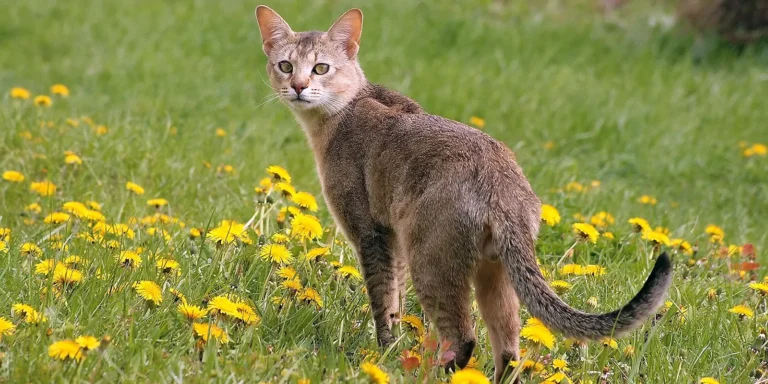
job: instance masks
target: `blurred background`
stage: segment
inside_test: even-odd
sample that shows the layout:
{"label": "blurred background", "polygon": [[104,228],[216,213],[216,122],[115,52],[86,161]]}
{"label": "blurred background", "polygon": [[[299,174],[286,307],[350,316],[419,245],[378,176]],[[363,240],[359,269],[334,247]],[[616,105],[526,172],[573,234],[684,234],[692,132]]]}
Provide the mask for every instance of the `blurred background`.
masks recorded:
{"label": "blurred background", "polygon": [[[555,199],[569,182],[602,184],[589,198],[563,201],[565,215],[609,210],[619,217],[643,215],[662,225],[701,230],[707,221],[724,225],[734,241],[766,242],[768,207],[767,161],[742,154],[751,144],[768,141],[768,9],[766,0],[692,0],[668,1],[624,0],[522,1],[283,1],[264,1],[284,17],[294,30],[327,29],[344,10],[359,6],[366,15],[359,58],[369,79],[410,95],[429,112],[468,123],[475,116],[475,125],[514,148],[523,168],[544,201]],[[285,107],[270,101],[260,37],[253,13],[257,1],[91,1],[5,0],[0,17],[0,79],[3,89],[19,85],[41,93],[54,83],[65,83],[72,90],[71,102],[53,107],[87,115],[108,125],[115,140],[59,144],[62,151],[74,146],[92,156],[134,152],[136,156],[121,156],[122,166],[111,171],[115,180],[139,178],[167,196],[178,196],[179,204],[198,207],[200,222],[211,216],[211,209],[247,216],[251,209],[250,194],[268,164],[284,164],[295,176],[297,184],[319,193],[313,162],[301,131]],[[193,186],[212,178],[201,171],[203,164],[232,164],[238,177],[204,190]],[[645,193],[658,198],[658,205],[638,207],[637,198]],[[223,128],[228,136],[216,138],[215,128]]]}

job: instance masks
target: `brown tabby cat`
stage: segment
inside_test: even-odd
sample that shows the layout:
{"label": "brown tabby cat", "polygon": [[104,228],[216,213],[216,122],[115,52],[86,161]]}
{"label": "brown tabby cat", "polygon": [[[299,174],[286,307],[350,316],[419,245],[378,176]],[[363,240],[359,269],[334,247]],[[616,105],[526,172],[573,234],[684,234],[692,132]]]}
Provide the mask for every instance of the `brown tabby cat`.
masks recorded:
{"label": "brown tabby cat", "polygon": [[540,202],[507,147],[478,130],[438,116],[427,114],[411,99],[367,81],[357,60],[363,15],[357,8],[347,12],[326,32],[293,32],[287,23],[271,9],[262,5],[256,9],[271,85],[296,116],[306,134],[314,154],[325,199],[335,219],[360,258],[380,346],[392,342],[391,326],[399,320],[407,267],[411,272],[414,288],[427,315],[456,356],[447,367],[466,367],[476,343],[470,307],[471,285],[488,329],[495,357],[496,381],[501,381],[508,363],[519,358],[518,340],[520,331],[518,296],[533,315],[554,330],[575,338],[590,339],[625,333],[638,326],[659,308],[671,283],[672,267],[667,254],[660,255],[649,277],[639,293],[621,309],[607,314],[588,314],[567,306],[551,289],[538,268],[534,251],[540,220]]}

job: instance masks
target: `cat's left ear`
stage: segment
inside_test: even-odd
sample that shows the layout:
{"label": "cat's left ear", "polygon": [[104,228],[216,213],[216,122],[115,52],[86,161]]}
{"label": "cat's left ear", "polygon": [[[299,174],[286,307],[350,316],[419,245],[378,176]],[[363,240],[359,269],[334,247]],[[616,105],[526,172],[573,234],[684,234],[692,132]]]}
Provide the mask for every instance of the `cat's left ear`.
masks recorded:
{"label": "cat's left ear", "polygon": [[275,42],[293,35],[292,30],[282,17],[269,7],[261,5],[256,8],[255,13],[260,30],[263,42],[263,50],[268,56]]}
{"label": "cat's left ear", "polygon": [[344,13],[331,27],[327,33],[331,40],[344,42],[347,55],[350,59],[354,58],[358,52],[359,48],[359,43],[362,31],[363,15],[360,9],[354,8]]}

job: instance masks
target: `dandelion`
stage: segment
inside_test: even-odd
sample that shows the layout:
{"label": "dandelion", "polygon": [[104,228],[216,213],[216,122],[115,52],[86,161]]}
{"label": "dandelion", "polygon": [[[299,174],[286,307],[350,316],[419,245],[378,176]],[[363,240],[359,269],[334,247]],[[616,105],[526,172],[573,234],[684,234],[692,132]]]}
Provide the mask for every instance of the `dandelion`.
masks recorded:
{"label": "dandelion", "polygon": [[[522,364],[522,370],[525,371],[540,372],[544,370],[544,365],[540,363],[529,360],[525,360]],[[516,361],[510,361],[510,366],[516,368],[520,366],[520,362]]]}
{"label": "dandelion", "polygon": [[533,342],[544,346],[551,350],[554,346],[555,337],[547,327],[537,319],[531,319],[521,331],[520,336]]}
{"label": "dandelion", "polygon": [[604,228],[615,223],[615,218],[609,212],[601,211],[594,215],[590,218],[590,222],[593,226]]}
{"label": "dandelion", "polygon": [[550,140],[551,141],[547,141],[543,144],[543,148],[547,150],[551,150],[555,148],[556,145],[555,142]]}
{"label": "dandelion", "polygon": [[639,203],[647,205],[656,205],[657,203],[656,197],[655,199],[654,197],[647,195],[642,195],[638,200]]}
{"label": "dandelion", "polygon": [[356,280],[362,280],[362,276],[361,274],[355,267],[351,266],[343,266],[338,269],[337,269],[335,273],[340,276],[346,278],[350,278]]}
{"label": "dandelion", "polygon": [[41,256],[43,252],[41,248],[40,247],[33,243],[25,243],[20,247],[20,252],[22,255],[39,257]]}
{"label": "dandelion", "polygon": [[128,183],[127,181],[126,186],[125,186],[127,190],[136,194],[137,195],[143,195],[145,192],[144,188],[137,184],[129,181]]}
{"label": "dandelion", "polygon": [[150,199],[147,201],[147,205],[152,206],[153,206],[157,209],[166,205],[168,205],[168,201],[166,199],[160,198],[156,198],[154,199]]}
{"label": "dandelion", "polygon": [[47,224],[60,224],[69,221],[70,217],[70,215],[65,213],[59,212],[55,212],[45,217],[43,221]]}
{"label": "dandelion", "polygon": [[572,225],[572,227],[574,232],[578,238],[583,240],[587,240],[594,244],[596,243],[599,236],[599,232],[590,224],[584,223],[576,223]]}
{"label": "dandelion", "polygon": [[552,363],[553,367],[557,369],[558,370],[565,372],[569,371],[568,365],[567,361],[566,361],[562,359],[554,359]]}
{"label": "dandelion", "polygon": [[31,95],[30,91],[24,88],[18,87],[13,87],[10,91],[10,97],[14,99],[20,99],[24,100],[28,99]]}
{"label": "dandelion", "polygon": [[585,187],[581,183],[574,181],[567,183],[564,188],[566,192],[585,192]]}
{"label": "dandelion", "polygon": [[65,157],[65,163],[71,165],[79,165],[83,163],[83,161],[78,155],[74,154],[67,154]]}
{"label": "dandelion", "polygon": [[72,340],[63,340],[56,342],[49,346],[48,353],[50,357],[61,360],[71,359],[79,362],[83,360],[85,357],[82,350],[83,348],[76,341]]}
{"label": "dandelion", "polygon": [[175,260],[171,259],[161,258],[156,261],[156,268],[160,271],[165,274],[172,274],[179,275],[181,274],[180,267],[179,263]]}
{"label": "dandelion", "polygon": [[750,283],[748,287],[756,291],[762,295],[768,295],[768,284],[764,283]]}
{"label": "dandelion", "polygon": [[42,209],[42,207],[37,203],[33,203],[28,205],[23,209],[27,212],[30,212],[38,214],[41,213]]}
{"label": "dandelion", "polygon": [[117,261],[119,262],[121,266],[128,267],[132,269],[136,269],[140,267],[142,262],[141,256],[135,251],[130,250],[126,250],[121,252],[116,257]]}
{"label": "dandelion", "polygon": [[557,225],[561,221],[561,217],[558,211],[553,205],[543,204],[541,208],[541,218],[547,225],[551,227]]}
{"label": "dandelion", "polygon": [[152,281],[148,281],[140,281],[133,284],[133,287],[139,296],[145,300],[151,302],[155,305],[159,305],[162,301],[162,291],[159,285]]}
{"label": "dandelion", "polygon": [[277,215],[276,220],[279,224],[283,224],[285,221],[287,217],[292,217],[301,212],[298,208],[290,206],[289,207],[285,207],[281,208]]}
{"label": "dandelion", "polygon": [[174,288],[170,288],[169,291],[174,297],[174,302],[179,302],[179,301],[184,304],[188,303],[184,294],[178,290]]}
{"label": "dandelion", "polygon": [[642,238],[649,241],[653,242],[656,246],[663,245],[668,246],[670,243],[669,237],[665,233],[649,230],[642,232]]}
{"label": "dandelion", "polygon": [[282,233],[274,233],[270,238],[271,241],[275,243],[282,244],[288,243],[291,239],[286,235]]}
{"label": "dandelion", "polygon": [[64,285],[68,285],[80,282],[83,280],[83,273],[77,270],[67,267],[63,264],[56,264],[54,268],[53,277],[53,282]]}
{"label": "dandelion", "polygon": [[75,339],[75,342],[82,348],[86,350],[92,350],[98,348],[101,344],[99,340],[92,336],[86,336],[81,336]]}
{"label": "dandelion", "polygon": [[465,368],[456,372],[452,375],[450,383],[453,384],[490,384],[490,380],[485,376],[483,372],[473,368]]}
{"label": "dandelion", "polygon": [[297,292],[302,290],[303,286],[299,279],[293,278],[295,279],[288,279],[282,282],[281,286],[286,289]]}
{"label": "dandelion", "polygon": [[687,255],[692,255],[693,253],[693,249],[690,243],[682,239],[671,239],[669,244],[677,250]]}
{"label": "dandelion", "polygon": [[284,197],[291,198],[296,192],[295,187],[294,187],[290,184],[286,182],[279,182],[275,185],[275,189],[280,192]]}
{"label": "dandelion", "polygon": [[699,380],[699,383],[702,384],[719,384],[719,381],[712,377],[704,377]]}
{"label": "dandelion", "polygon": [[15,326],[12,322],[1,316],[0,317],[0,341],[2,340],[3,336],[5,336],[12,335],[15,331]]}
{"label": "dandelion", "polygon": [[372,384],[388,384],[390,379],[388,375],[376,365],[371,363],[366,362],[361,365],[361,370],[366,374],[368,378],[368,382]]}
{"label": "dandelion", "polygon": [[49,181],[43,181],[41,182],[35,182],[31,183],[30,188],[31,191],[35,192],[41,196],[45,197],[53,195],[56,192],[57,188],[55,184]]}
{"label": "dandelion", "polygon": [[315,289],[311,288],[305,288],[299,293],[298,298],[300,301],[304,301],[308,303],[316,305],[319,309],[323,307],[323,301],[319,294]]}
{"label": "dandelion", "polygon": [[322,237],[323,229],[318,219],[314,216],[302,214],[296,214],[291,223],[291,233],[298,236],[301,240],[312,240]]}
{"label": "dandelion", "polygon": [[23,174],[17,171],[10,170],[8,171],[3,172],[2,177],[4,180],[15,183],[19,183],[24,182],[25,178]]}
{"label": "dandelion", "polygon": [[616,340],[612,338],[608,337],[604,337],[600,339],[600,340],[603,345],[603,346],[608,347],[615,350],[618,349],[618,345]]}
{"label": "dandelion", "polygon": [[754,317],[754,313],[749,307],[740,304],[735,306],[730,309],[729,310],[730,313],[738,314],[741,319],[748,318],[752,318]]}
{"label": "dandelion", "polygon": [[237,304],[225,296],[216,296],[209,301],[207,310],[213,314],[224,314],[234,318],[238,318],[239,314]]}
{"label": "dandelion", "polygon": [[216,128],[215,133],[217,137],[224,137],[228,134],[227,133],[224,129],[220,128]]}
{"label": "dandelion", "polygon": [[407,325],[416,331],[417,335],[423,335],[425,331],[424,325],[421,319],[414,315],[406,315],[402,317],[401,322]]}
{"label": "dandelion", "polygon": [[264,260],[271,261],[280,264],[285,264],[293,262],[293,257],[291,253],[284,245],[280,244],[269,244],[262,247],[260,253],[260,257]]}
{"label": "dandelion", "polygon": [[230,244],[238,240],[248,244],[252,241],[248,238],[244,224],[241,224],[234,221],[227,220],[223,220],[218,227],[213,229],[207,233],[206,237],[210,240],[214,241],[217,244]]}
{"label": "dandelion", "polygon": [[62,84],[55,84],[53,85],[52,85],[50,90],[52,94],[65,97],[68,97],[70,93],[68,87]]}
{"label": "dandelion", "polygon": [[628,223],[631,224],[635,232],[641,232],[641,233],[646,231],[651,230],[650,224],[649,224],[647,220],[646,220],[642,218],[637,217],[629,219]]}
{"label": "dandelion", "polygon": [[724,231],[720,227],[713,224],[709,224],[705,229],[705,231],[710,237],[710,241],[713,243],[718,243],[722,241],[724,237]]}
{"label": "dandelion", "polygon": [[277,275],[282,278],[287,279],[293,279],[297,277],[297,273],[295,269],[291,267],[282,267],[277,271]]}
{"label": "dandelion", "polygon": [[606,274],[606,270],[604,267],[597,265],[587,265],[582,268],[582,274],[588,276],[601,276]]}
{"label": "dandelion", "polygon": [[229,339],[227,333],[221,328],[214,324],[210,323],[193,323],[193,330],[196,335],[200,337],[203,341],[207,342],[210,336],[222,343],[228,343]]}
{"label": "dandelion", "polygon": [[320,257],[330,254],[330,248],[324,247],[319,247],[321,248],[316,248],[312,249],[306,253],[305,258],[308,261],[313,261],[319,258]]}
{"label": "dandelion", "polygon": [[557,372],[548,377],[541,383],[544,384],[554,384],[571,383],[571,381],[564,372]]}
{"label": "dandelion", "polygon": [[41,95],[34,98],[34,103],[36,106],[43,107],[50,107],[52,104],[52,100],[49,96],[43,95]]}
{"label": "dandelion", "polygon": [[191,321],[197,320],[206,316],[208,311],[196,305],[192,305],[183,303],[178,306],[178,312],[182,314],[185,318]]}
{"label": "dandelion", "polygon": [[565,281],[561,280],[557,280],[552,282],[550,284],[554,290],[560,294],[561,294],[567,291],[572,288],[571,284]]}
{"label": "dandelion", "polygon": [[307,192],[297,192],[291,196],[291,200],[297,205],[302,208],[314,212],[318,211],[318,205],[316,200],[314,196]]}
{"label": "dandelion", "polygon": [[266,171],[276,180],[283,181],[287,183],[291,183],[291,177],[285,168],[275,165],[267,167]]}

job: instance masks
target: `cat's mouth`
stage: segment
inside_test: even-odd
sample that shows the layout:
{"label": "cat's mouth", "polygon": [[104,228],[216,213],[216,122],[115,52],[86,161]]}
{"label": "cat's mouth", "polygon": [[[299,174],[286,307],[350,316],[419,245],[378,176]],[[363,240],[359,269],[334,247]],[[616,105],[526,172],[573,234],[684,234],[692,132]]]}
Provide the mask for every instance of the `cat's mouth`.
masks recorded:
{"label": "cat's mouth", "polygon": [[296,97],[296,98],[290,100],[291,102],[304,103],[312,103],[308,100],[304,99],[300,97]]}

